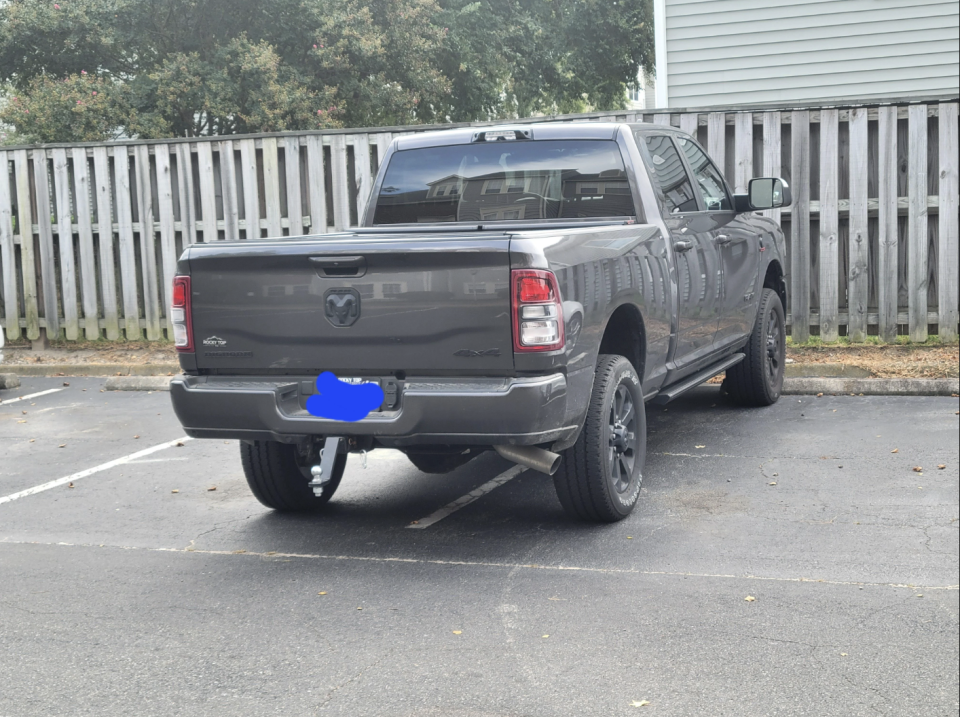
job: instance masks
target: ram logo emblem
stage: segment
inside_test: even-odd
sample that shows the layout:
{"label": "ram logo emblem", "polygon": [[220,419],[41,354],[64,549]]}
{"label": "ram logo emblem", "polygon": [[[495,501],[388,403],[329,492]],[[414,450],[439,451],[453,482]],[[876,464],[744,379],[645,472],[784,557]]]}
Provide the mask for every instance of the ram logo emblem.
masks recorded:
{"label": "ram logo emblem", "polygon": [[324,295],[324,314],[328,321],[335,327],[347,327],[353,325],[360,316],[360,296],[357,290],[350,288],[329,289]]}

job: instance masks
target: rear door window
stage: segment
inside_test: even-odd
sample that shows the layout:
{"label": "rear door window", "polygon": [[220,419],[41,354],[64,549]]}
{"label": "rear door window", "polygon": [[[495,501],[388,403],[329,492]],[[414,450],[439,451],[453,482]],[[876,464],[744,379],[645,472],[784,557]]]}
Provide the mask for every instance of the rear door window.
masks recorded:
{"label": "rear door window", "polygon": [[650,154],[655,177],[664,195],[666,202],[665,210],[669,214],[695,212],[700,210],[699,204],[687,171],[675,146],[669,137],[662,135],[642,135]]}
{"label": "rear door window", "polygon": [[693,171],[695,180],[699,190],[703,197],[705,208],[709,211],[719,211],[732,210],[732,204],[723,177],[700,147],[692,141],[682,137],[678,137],[677,142],[687,159]]}
{"label": "rear door window", "polygon": [[526,221],[552,219],[637,217],[630,185],[618,144],[608,140],[517,140],[466,144],[404,150],[393,154],[381,185],[373,223],[379,225],[404,223]]}

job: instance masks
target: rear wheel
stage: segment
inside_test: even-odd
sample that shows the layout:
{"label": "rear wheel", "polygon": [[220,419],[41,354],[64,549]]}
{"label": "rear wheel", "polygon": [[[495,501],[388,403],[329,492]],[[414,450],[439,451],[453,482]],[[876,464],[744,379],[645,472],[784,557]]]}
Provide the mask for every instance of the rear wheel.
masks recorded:
{"label": "rear wheel", "polygon": [[769,406],[776,402],[781,394],[784,375],[786,338],[784,312],[780,298],[773,289],[765,288],[762,293],[759,310],[754,329],[746,346],[744,360],[727,371],[722,387],[734,401],[745,406]]}
{"label": "rear wheel", "polygon": [[554,478],[558,498],[568,515],[584,520],[599,522],[615,522],[628,516],[638,502],[646,451],[646,432],[645,409],[639,378],[628,360],[620,355],[600,355],[596,369],[593,391],[584,425],[576,443],[564,452],[563,460]]}
{"label": "rear wheel", "polygon": [[240,442],[241,461],[248,484],[255,497],[264,505],[279,511],[289,511],[304,512],[317,510],[326,504],[338,488],[345,468],[347,456],[343,454],[336,456],[332,478],[323,488],[320,496],[315,495],[312,488],[307,484],[311,481],[310,466],[318,463],[319,459],[304,453],[295,445],[269,441]]}

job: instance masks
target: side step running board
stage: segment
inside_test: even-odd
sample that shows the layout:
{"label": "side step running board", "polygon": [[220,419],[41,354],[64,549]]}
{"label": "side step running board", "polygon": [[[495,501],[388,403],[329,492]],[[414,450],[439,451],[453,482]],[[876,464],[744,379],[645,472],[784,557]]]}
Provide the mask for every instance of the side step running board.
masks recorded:
{"label": "side step running board", "polygon": [[706,368],[680,382],[660,391],[650,402],[656,405],[663,405],[683,394],[740,362],[745,358],[745,354],[739,353],[730,356],[717,363]]}

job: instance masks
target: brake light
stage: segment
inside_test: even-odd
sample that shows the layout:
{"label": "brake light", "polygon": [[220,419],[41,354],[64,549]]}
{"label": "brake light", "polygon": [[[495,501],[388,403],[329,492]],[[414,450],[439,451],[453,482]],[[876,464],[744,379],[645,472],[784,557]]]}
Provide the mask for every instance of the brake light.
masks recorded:
{"label": "brake light", "polygon": [[511,305],[513,317],[514,351],[519,352],[551,351],[562,348],[564,344],[564,329],[562,307],[556,276],[551,272],[542,270],[512,270],[512,283],[513,287]]}
{"label": "brake light", "polygon": [[170,316],[173,327],[175,348],[180,352],[194,352],[192,325],[191,298],[191,285],[189,276],[175,276],[173,282],[172,303]]}

